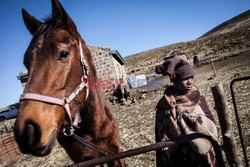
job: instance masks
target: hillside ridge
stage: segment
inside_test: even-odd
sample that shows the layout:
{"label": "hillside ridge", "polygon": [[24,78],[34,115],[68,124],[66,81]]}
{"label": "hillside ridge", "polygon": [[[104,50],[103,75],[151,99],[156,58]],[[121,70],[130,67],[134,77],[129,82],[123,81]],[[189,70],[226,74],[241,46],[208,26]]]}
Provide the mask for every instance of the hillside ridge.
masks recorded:
{"label": "hillside ridge", "polygon": [[[132,69],[145,68],[143,67],[153,66],[162,62],[164,57],[171,51],[176,50],[184,53],[189,61],[192,62],[192,58],[196,55],[202,61],[208,61],[212,58],[220,59],[228,56],[232,56],[237,55],[243,52],[250,50],[250,10],[248,10],[222,23],[209,31],[200,37],[192,41],[182,42],[151,49],[125,57],[125,62],[128,75],[130,75],[131,71],[135,71]],[[141,74],[144,72],[141,70]]]}
{"label": "hillside ridge", "polygon": [[[222,23],[217,26],[206,33],[200,37],[199,38],[205,37],[210,35],[221,33],[223,33],[223,30],[227,29],[227,28],[235,26],[236,24],[244,21],[245,20],[246,20],[250,19],[250,10],[248,10],[230,19],[229,20]],[[238,26],[240,27],[236,27],[236,29],[241,28],[245,26],[245,24],[241,25]],[[249,23],[250,25],[250,22],[248,22]]]}

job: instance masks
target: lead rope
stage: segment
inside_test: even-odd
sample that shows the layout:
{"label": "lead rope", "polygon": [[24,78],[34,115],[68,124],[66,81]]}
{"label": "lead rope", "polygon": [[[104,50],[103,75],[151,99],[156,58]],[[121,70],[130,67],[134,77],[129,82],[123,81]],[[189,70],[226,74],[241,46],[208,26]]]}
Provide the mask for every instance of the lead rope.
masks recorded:
{"label": "lead rope", "polygon": [[106,149],[100,147],[90,142],[89,142],[81,137],[77,135],[74,133],[73,132],[72,137],[73,137],[79,141],[83,144],[90,148],[91,149],[103,155],[107,155],[112,154],[114,155],[114,153]]}
{"label": "lead rope", "polygon": [[[95,151],[104,156],[110,155],[108,154],[114,155],[115,153],[110,151],[110,150],[105,149],[98,146],[92,143],[87,141],[81,137],[77,135],[76,135],[74,132],[71,136],[78,140],[80,142],[84,145]],[[115,160],[118,161],[120,167],[122,167],[122,165],[119,159]]]}

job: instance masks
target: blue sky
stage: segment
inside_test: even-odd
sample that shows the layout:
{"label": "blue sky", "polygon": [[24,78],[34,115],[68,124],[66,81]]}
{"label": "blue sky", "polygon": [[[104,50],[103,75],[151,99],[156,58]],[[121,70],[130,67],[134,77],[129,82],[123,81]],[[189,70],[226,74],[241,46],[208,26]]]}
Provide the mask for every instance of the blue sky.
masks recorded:
{"label": "blue sky", "polygon": [[[219,24],[245,11],[250,9],[250,0],[104,0],[62,0],[60,1],[77,26],[80,33],[88,45],[103,46],[108,46],[115,50],[119,51],[123,57],[146,50],[179,42],[193,40],[202,35]],[[21,71],[25,70],[23,63],[23,55],[32,37],[26,29],[21,16],[21,9],[24,8],[37,19],[41,19],[51,14],[51,0],[0,0],[0,19],[1,25],[0,38],[1,36],[0,45],[1,52],[0,59],[0,70],[1,74],[0,91],[0,108],[4,107],[10,104],[17,102],[22,91],[21,85],[16,76]]]}

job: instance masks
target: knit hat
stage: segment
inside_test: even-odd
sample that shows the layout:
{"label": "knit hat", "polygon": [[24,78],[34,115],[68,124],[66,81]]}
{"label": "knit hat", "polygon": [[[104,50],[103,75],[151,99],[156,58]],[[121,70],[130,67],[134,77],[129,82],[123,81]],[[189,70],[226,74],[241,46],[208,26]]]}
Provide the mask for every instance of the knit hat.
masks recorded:
{"label": "knit hat", "polygon": [[155,72],[158,74],[161,74],[165,76],[165,75],[169,75],[170,78],[172,82],[179,80],[181,80],[189,78],[194,76],[195,74],[192,66],[186,61],[180,58],[176,57],[169,59],[162,64],[163,65],[158,66],[155,68]]}

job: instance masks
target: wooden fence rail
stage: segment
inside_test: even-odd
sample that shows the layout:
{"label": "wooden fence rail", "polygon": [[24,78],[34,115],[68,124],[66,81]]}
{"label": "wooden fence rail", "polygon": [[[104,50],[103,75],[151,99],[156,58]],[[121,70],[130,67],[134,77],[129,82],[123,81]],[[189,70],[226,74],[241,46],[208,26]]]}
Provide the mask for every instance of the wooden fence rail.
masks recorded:
{"label": "wooden fence rail", "polygon": [[215,140],[210,136],[205,134],[199,133],[195,133],[180,137],[179,137],[174,140],[167,141],[165,142],[161,142],[146,146],[130,150],[119,153],[114,155],[110,155],[98,158],[92,160],[86,161],[68,166],[69,167],[84,167],[97,165],[104,164],[108,162],[124,158],[137,155],[148,152],[163,148],[181,144],[197,138],[204,138],[210,141],[214,148],[219,167],[223,167],[225,166],[224,163],[220,148],[220,147],[217,141]]}

